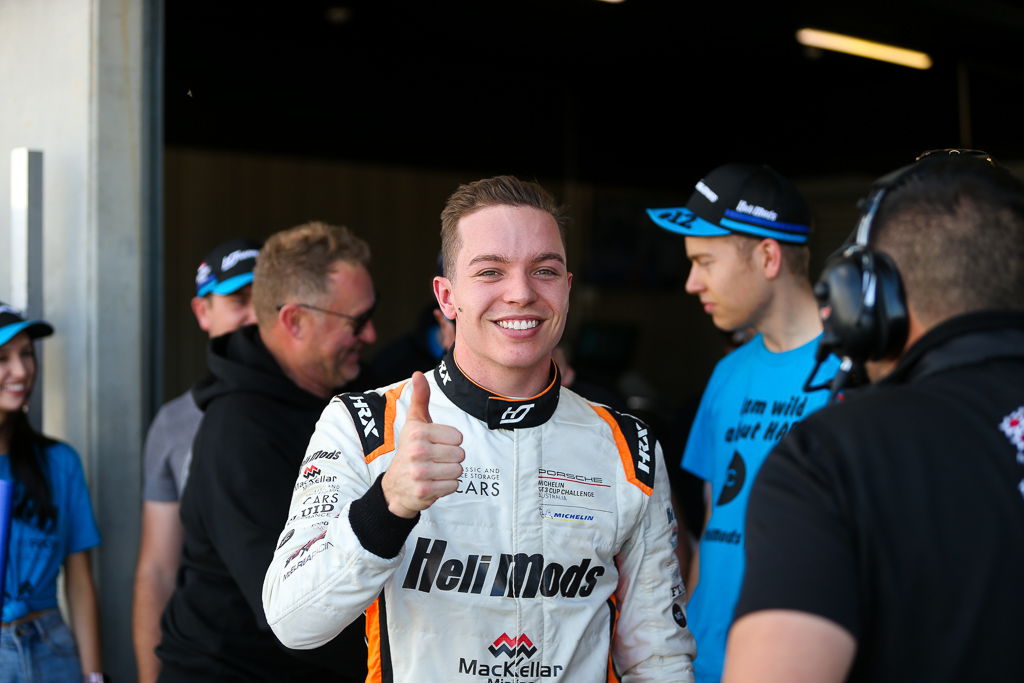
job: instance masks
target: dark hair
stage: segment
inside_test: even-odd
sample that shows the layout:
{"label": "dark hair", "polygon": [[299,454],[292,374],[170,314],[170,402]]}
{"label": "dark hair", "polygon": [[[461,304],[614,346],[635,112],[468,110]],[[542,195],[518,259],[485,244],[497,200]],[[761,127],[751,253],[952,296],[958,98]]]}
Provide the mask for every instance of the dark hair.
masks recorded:
{"label": "dark hair", "polygon": [[871,241],[878,250],[887,253],[895,262],[902,278],[908,303],[925,324],[934,324],[958,314],[983,310],[1021,310],[1024,306],[1024,184],[1003,167],[976,158],[952,156],[936,161],[924,162],[888,193],[881,206],[871,234]]}
{"label": "dark hair", "polygon": [[557,224],[563,248],[566,244],[566,218],[563,210],[556,202],[553,196],[537,183],[524,181],[508,174],[475,181],[458,187],[447,200],[441,214],[441,245],[443,272],[446,277],[452,278],[456,259],[461,243],[457,225],[461,219],[479,210],[493,206],[523,206],[536,208],[551,214]]}
{"label": "dark hair", "polygon": [[16,483],[13,516],[27,523],[32,524],[45,531],[52,529],[56,521],[58,512],[52,501],[51,489],[47,476],[45,450],[57,442],[35,431],[24,413],[16,410],[10,417],[13,423],[9,453],[11,476]]}

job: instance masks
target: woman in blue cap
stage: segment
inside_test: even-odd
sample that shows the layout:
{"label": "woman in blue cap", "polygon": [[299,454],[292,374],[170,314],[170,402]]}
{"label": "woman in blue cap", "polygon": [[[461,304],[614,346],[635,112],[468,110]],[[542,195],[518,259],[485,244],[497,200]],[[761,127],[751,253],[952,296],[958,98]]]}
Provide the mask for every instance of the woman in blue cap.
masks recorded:
{"label": "woman in blue cap", "polygon": [[[52,325],[40,320],[27,320],[15,309],[0,302],[0,478],[14,483],[10,532],[8,538],[5,572],[2,578],[2,628],[0,632],[0,683],[19,681],[102,681],[98,608],[88,551],[100,541],[79,456],[70,446],[36,433],[25,415],[37,371],[33,340],[53,333]],[[57,608],[57,576],[62,565],[65,571],[65,587],[71,630],[65,625]]]}

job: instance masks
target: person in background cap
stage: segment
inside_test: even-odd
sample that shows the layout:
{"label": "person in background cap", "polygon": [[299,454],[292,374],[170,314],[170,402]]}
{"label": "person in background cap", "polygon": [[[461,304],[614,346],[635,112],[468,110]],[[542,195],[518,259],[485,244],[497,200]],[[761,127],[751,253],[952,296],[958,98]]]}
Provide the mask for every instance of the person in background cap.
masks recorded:
{"label": "person in background cap", "polygon": [[[148,431],[144,448],[144,475],[142,527],[133,598],[133,638],[139,683],[153,683],[159,674],[161,664],[153,651],[160,640],[160,617],[172,592],[180,559],[183,531],[179,516],[179,500],[185,484],[193,439],[203,416],[189,390],[161,407]],[[191,301],[191,307],[200,328],[213,339],[256,321],[251,301],[251,285],[260,243],[249,239],[239,238],[222,243],[209,252],[199,266],[195,277],[196,295]]]}
{"label": "person in background cap", "polygon": [[[757,335],[718,362],[703,395],[685,447],[681,466],[705,482],[706,521],[687,585],[691,591],[688,616],[699,649],[694,669],[698,683],[720,680],[727,636],[743,575],[746,504],[751,484],[771,447],[803,417],[827,403],[827,392],[807,393],[804,382],[815,367],[815,354],[822,327],[808,274],[811,215],[803,199],[791,182],[766,165],[730,163],[717,167],[701,179],[684,207],[648,210],[649,217],[662,228],[684,236],[687,256],[692,263],[685,290],[697,297],[717,328],[729,332],[752,328]],[[827,379],[838,367],[838,359],[829,357],[818,375]]]}
{"label": "person in background cap", "polygon": [[251,286],[257,256],[262,245],[258,242],[243,238],[239,238],[223,243],[211,251],[197,269],[196,280],[196,296],[191,300],[192,309],[200,326],[211,338],[232,332],[242,326],[255,323],[256,319],[251,303]]}
{"label": "person in background cap", "polygon": [[[303,652],[287,650],[269,630],[261,601],[262,582],[284,523],[293,491],[306,486],[315,510],[334,508],[324,487],[329,480],[315,463],[303,462],[304,448],[331,397],[361,377],[360,359],[364,348],[377,340],[373,318],[377,297],[369,271],[369,245],[346,228],[315,221],[274,233],[260,251],[253,283],[253,302],[258,322],[212,340],[207,353],[208,375],[192,389],[204,416],[193,443],[193,456],[180,510],[184,534],[181,566],[174,592],[163,614],[157,655],[161,660],[160,683],[331,681],[366,681],[367,649],[361,621],[318,650]],[[302,485],[293,489],[300,471]]]}
{"label": "person in background cap", "polygon": [[[74,448],[35,432],[25,413],[38,371],[33,340],[53,333],[52,325],[40,320],[26,320],[21,312],[0,302],[0,479],[14,481],[13,515],[6,550],[8,554],[3,578],[2,625],[0,632],[0,678],[7,680],[103,682],[98,605],[88,551],[101,543],[80,459]],[[64,587],[71,629],[64,623],[58,609],[57,578],[63,565]]]}

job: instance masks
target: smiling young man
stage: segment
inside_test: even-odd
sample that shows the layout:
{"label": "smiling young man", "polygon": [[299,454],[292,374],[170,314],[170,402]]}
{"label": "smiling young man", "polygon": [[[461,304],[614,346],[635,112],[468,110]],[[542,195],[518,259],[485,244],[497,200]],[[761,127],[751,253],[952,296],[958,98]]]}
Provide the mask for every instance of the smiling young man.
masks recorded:
{"label": "smiling young man", "polygon": [[[706,482],[707,520],[699,542],[696,580],[690,580],[689,618],[700,651],[694,666],[699,683],[715,683],[721,676],[726,639],[744,570],[745,513],[750,488],[767,453],[800,419],[825,404],[828,392],[805,393],[804,384],[815,365],[815,353],[822,328],[808,276],[810,212],[794,185],[771,168],[761,165],[731,163],[715,168],[698,182],[685,207],[648,210],[650,217],[663,228],[685,236],[686,255],[692,263],[685,290],[697,297],[717,328],[729,332],[753,328],[758,334],[719,362],[708,383],[690,431],[681,466]],[[818,374],[817,382],[832,376],[839,361],[830,357]]]}
{"label": "smiling young man", "polygon": [[365,611],[371,680],[414,681],[544,680],[561,681],[691,681],[694,643],[685,625],[683,593],[672,545],[674,522],[660,448],[639,420],[586,401],[562,386],[551,354],[564,330],[571,279],[566,262],[563,219],[553,199],[540,186],[503,175],[458,187],[442,211],[443,276],[434,278],[434,291],[444,316],[456,320],[455,345],[430,374],[370,392],[337,396],[324,412],[307,450],[284,531],[264,583],[263,602],[272,629],[288,647],[311,648],[323,644]]}

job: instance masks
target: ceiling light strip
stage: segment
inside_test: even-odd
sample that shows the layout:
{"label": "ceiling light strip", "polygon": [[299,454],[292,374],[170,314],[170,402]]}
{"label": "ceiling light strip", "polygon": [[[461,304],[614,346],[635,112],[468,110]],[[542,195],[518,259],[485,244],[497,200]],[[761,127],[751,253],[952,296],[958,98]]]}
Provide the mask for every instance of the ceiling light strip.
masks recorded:
{"label": "ceiling light strip", "polygon": [[917,51],[816,29],[805,28],[797,31],[796,35],[798,42],[806,46],[835,51],[923,70],[932,67],[932,61],[928,54]]}

